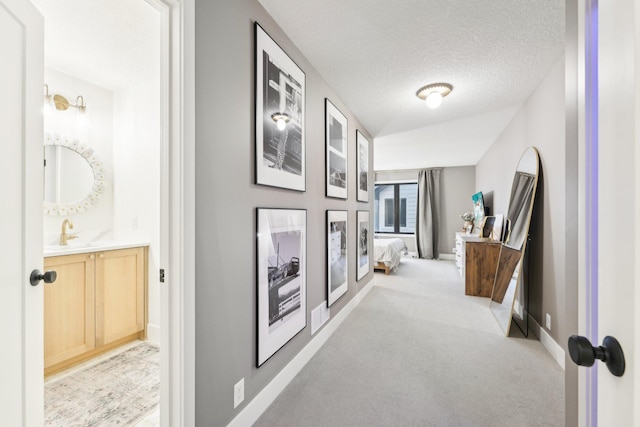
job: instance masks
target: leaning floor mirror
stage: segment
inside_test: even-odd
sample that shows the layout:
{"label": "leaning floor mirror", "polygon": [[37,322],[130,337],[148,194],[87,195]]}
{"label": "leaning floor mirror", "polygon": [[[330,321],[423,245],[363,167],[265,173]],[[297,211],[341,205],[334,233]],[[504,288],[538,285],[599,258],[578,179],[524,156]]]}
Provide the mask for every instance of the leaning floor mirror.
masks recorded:
{"label": "leaning floor mirror", "polygon": [[[527,320],[528,315],[526,286],[523,285],[526,267],[526,251],[529,238],[529,231],[538,181],[540,163],[538,151],[533,147],[529,147],[523,153],[517,166],[512,186],[505,229],[490,304],[490,308],[505,334],[509,335],[512,320],[521,321],[523,325],[528,325]],[[520,326],[526,336],[528,327]]]}

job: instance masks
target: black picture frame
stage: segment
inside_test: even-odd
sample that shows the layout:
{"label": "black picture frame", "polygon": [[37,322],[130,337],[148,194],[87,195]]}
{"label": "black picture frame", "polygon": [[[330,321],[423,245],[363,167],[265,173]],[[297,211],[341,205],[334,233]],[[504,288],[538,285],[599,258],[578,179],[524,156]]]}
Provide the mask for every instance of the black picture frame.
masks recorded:
{"label": "black picture frame", "polygon": [[[256,21],[255,26],[255,180],[257,184],[306,192],[306,160],[305,117],[306,103],[305,96],[306,75],[286,53],[265,31]],[[280,128],[278,122],[284,123],[284,127]]]}
{"label": "black picture frame", "polygon": [[256,239],[257,327],[257,367],[261,366],[281,348],[306,327],[306,298],[307,292],[306,269],[307,264],[306,245],[307,211],[302,209],[256,208]]}
{"label": "black picture frame", "polygon": [[342,296],[347,292],[349,279],[348,268],[348,212],[345,210],[327,210],[326,220],[327,244],[327,306],[329,307]]}
{"label": "black picture frame", "polygon": [[371,244],[372,236],[371,232],[370,211],[358,210],[356,214],[356,244],[357,248],[356,253],[356,269],[357,273],[356,278],[359,282],[365,275],[369,273],[371,268],[370,256],[371,252]]}
{"label": "black picture frame", "polygon": [[357,191],[357,195],[356,200],[362,202],[369,202],[369,142],[365,136],[358,130],[356,130],[356,142],[357,148],[356,163],[357,177],[356,181]]}
{"label": "black picture frame", "polygon": [[326,196],[335,198],[348,199],[348,120],[332,102],[327,98],[325,98],[325,158]]}

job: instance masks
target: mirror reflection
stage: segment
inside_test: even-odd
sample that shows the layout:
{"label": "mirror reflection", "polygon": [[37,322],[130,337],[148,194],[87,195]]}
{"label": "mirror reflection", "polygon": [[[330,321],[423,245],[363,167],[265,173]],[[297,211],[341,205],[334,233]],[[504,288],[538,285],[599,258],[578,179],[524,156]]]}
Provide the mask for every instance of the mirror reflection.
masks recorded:
{"label": "mirror reflection", "polygon": [[97,160],[93,150],[85,145],[81,144],[76,140],[69,140],[58,136],[46,135],[44,147],[45,166],[44,177],[44,213],[48,215],[72,215],[86,210],[97,203],[104,191],[104,173],[101,162]]}
{"label": "mirror reflection", "polygon": [[507,227],[501,248],[497,271],[495,278],[490,308],[506,335],[509,335],[512,317],[516,316],[522,320],[526,320],[526,296],[521,285],[523,274],[522,275],[527,240],[539,174],[539,155],[535,147],[529,147],[524,152],[517,166],[513,181],[507,217]]}
{"label": "mirror reflection", "polygon": [[47,145],[45,148],[45,176],[44,189],[45,201],[52,203],[69,203],[79,201],[86,197],[90,193],[93,186],[94,177],[92,168],[85,158],[75,151],[63,146],[57,145]]}

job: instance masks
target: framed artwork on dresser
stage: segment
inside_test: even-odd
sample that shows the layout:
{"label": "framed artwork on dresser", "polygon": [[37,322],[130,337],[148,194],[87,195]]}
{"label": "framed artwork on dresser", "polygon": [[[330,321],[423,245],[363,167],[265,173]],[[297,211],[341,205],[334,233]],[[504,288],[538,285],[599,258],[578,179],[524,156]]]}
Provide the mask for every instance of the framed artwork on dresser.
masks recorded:
{"label": "framed artwork on dresser", "polygon": [[347,119],[329,99],[325,98],[325,121],[326,177],[326,196],[344,199],[348,198],[347,178],[348,174],[348,124]]}
{"label": "framed artwork on dresser", "polygon": [[369,164],[369,142],[360,131],[356,130],[357,158],[357,201],[365,202],[369,202],[369,194],[368,190],[369,186],[368,178]]}
{"label": "framed artwork on dresser", "polygon": [[305,98],[305,74],[256,21],[255,26],[255,68],[255,178],[256,184],[278,187],[300,191],[306,191]]}
{"label": "framed artwork on dresser", "polygon": [[327,210],[327,306],[329,307],[343,295],[348,291],[348,247],[347,242],[348,230],[348,214],[346,210]]}
{"label": "framed artwork on dresser", "polygon": [[273,209],[257,208],[256,214],[257,220],[256,228],[257,238],[256,258],[257,264],[257,367],[261,366],[274,354],[306,326],[306,209]]}

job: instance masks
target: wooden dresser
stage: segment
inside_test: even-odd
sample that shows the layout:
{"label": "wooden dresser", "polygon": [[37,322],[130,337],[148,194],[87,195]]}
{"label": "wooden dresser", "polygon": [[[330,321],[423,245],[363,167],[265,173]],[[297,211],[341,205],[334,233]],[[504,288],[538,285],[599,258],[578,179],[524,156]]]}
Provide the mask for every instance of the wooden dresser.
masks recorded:
{"label": "wooden dresser", "polygon": [[457,242],[460,242],[456,249],[456,260],[461,274],[465,282],[465,295],[487,297],[491,297],[500,254],[501,246],[500,242],[483,239],[476,235],[464,235],[464,233],[459,233],[456,237]]}

